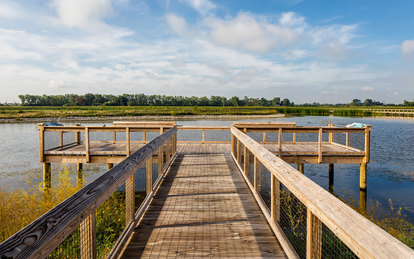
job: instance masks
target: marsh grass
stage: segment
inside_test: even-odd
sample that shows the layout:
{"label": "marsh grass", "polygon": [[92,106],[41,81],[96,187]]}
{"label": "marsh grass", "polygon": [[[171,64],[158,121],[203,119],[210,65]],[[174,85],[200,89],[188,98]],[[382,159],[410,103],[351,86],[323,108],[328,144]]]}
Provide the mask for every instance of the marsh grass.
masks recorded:
{"label": "marsh grass", "polygon": [[34,180],[28,180],[26,184],[30,187],[26,189],[19,188],[10,192],[0,189],[0,227],[0,242],[6,239],[48,211],[74,193],[80,189],[80,186],[72,185],[68,170],[63,170],[58,173],[55,181],[52,185],[52,187],[48,193],[43,193],[41,183],[37,184]]}

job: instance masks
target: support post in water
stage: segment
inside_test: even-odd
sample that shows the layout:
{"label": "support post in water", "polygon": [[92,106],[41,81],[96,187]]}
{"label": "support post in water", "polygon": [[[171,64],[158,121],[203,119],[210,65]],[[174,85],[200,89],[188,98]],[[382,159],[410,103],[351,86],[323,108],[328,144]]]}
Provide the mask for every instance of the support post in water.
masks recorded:
{"label": "support post in water", "polygon": [[51,187],[51,164],[49,163],[43,163],[43,189],[45,190],[49,190]]}
{"label": "support post in water", "polygon": [[366,206],[367,200],[367,194],[366,190],[360,190],[360,199],[359,203],[360,201],[359,207],[360,205],[360,213],[364,215],[366,214],[366,212],[367,204]]}
{"label": "support post in water", "polygon": [[365,163],[361,163],[360,166],[360,189],[365,190],[366,190],[367,186],[367,164]]}
{"label": "support post in water", "polygon": [[303,174],[304,174],[304,163],[297,163],[297,170]]}
{"label": "support post in water", "polygon": [[329,192],[333,192],[334,188],[334,164],[329,164]]}
{"label": "support post in water", "polygon": [[81,163],[77,163],[77,184],[81,186],[83,185],[83,164]]}

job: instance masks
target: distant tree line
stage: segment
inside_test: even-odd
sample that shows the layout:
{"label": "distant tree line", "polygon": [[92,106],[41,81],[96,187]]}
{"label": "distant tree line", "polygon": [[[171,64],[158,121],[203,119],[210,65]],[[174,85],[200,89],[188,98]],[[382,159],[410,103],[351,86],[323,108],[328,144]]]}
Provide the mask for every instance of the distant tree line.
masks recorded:
{"label": "distant tree line", "polygon": [[359,99],[354,99],[349,103],[340,103],[336,104],[320,103],[315,102],[296,105],[287,98],[281,99],[279,96],[269,100],[265,98],[250,98],[245,95],[243,99],[236,96],[229,98],[221,96],[202,97],[192,96],[191,97],[183,96],[150,95],[140,94],[105,95],[89,93],[84,95],[71,94],[59,95],[33,95],[27,94],[18,96],[23,106],[292,106],[315,107],[331,106],[342,107],[369,106],[414,106],[414,100],[411,102],[404,100],[404,104],[384,104],[383,102],[367,99],[363,102]]}
{"label": "distant tree line", "polygon": [[274,97],[273,99],[269,100],[263,97],[261,98],[250,98],[246,96],[242,99],[236,96],[229,98],[221,96],[202,97],[190,96],[192,97],[180,96],[152,95],[138,94],[109,95],[95,94],[90,93],[83,95],[70,94],[60,95],[32,95],[28,94],[24,95],[19,95],[21,105],[26,106],[293,106],[294,102],[290,102],[288,98],[281,99],[280,97]]}

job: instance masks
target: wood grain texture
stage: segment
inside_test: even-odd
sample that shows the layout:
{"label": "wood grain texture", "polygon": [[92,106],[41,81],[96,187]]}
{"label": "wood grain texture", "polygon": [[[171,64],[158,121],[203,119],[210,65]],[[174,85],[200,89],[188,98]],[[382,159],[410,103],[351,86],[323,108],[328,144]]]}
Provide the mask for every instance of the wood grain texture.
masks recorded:
{"label": "wood grain texture", "polygon": [[136,227],[132,237],[121,258],[150,258],[182,257],[203,258],[207,257],[232,258],[282,258],[286,257],[277,240],[271,230],[231,157],[229,145],[191,145],[179,146],[177,157],[164,181],[156,193],[152,202],[140,223]]}
{"label": "wood grain texture", "polygon": [[55,207],[14,235],[0,244],[0,257],[13,258],[32,258],[45,257],[61,242],[87,217],[105,200],[118,188],[135,172],[145,164],[146,159],[150,156],[174,134],[178,129],[172,128],[152,141],[88,185]]}
{"label": "wood grain texture", "polygon": [[231,131],[241,143],[249,148],[249,149],[272,174],[287,188],[320,220],[359,257],[370,258],[414,258],[414,251],[361,215],[347,205],[302,174],[284,161],[273,154],[263,146],[256,142],[237,128],[232,127]]}

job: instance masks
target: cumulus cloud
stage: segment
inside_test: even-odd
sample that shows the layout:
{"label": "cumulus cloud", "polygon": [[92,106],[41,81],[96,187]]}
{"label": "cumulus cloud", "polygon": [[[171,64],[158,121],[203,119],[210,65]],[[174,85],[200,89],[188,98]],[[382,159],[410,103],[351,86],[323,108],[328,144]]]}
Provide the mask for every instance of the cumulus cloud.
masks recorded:
{"label": "cumulus cloud", "polygon": [[302,16],[300,16],[293,12],[285,12],[284,14],[283,12],[279,20],[279,23],[284,26],[304,26],[305,24],[305,18]]}
{"label": "cumulus cloud", "polygon": [[177,33],[181,35],[185,34],[187,31],[187,24],[184,18],[178,16],[173,14],[168,14],[166,17],[166,19],[171,28]]}
{"label": "cumulus cloud", "polygon": [[211,28],[210,37],[216,42],[223,45],[255,52],[264,53],[281,46],[284,46],[291,43],[296,39],[297,35],[294,30],[264,21],[260,21],[248,13],[240,13],[233,19],[208,18],[205,23]]}
{"label": "cumulus cloud", "polygon": [[414,40],[407,40],[403,41],[403,42],[401,46],[401,50],[402,54],[409,55],[413,53],[414,53]]}
{"label": "cumulus cloud", "polygon": [[185,2],[186,3],[199,12],[200,14],[205,15],[211,10],[216,8],[216,5],[210,1],[208,0],[181,0],[181,2]]}
{"label": "cumulus cloud", "polygon": [[0,2],[0,19],[12,19],[23,16],[22,15],[21,12],[20,12],[18,7],[17,4],[10,1],[11,2]]}
{"label": "cumulus cloud", "polygon": [[373,91],[376,89],[374,87],[370,86],[363,86],[361,89],[364,91]]}
{"label": "cumulus cloud", "polygon": [[90,0],[86,1],[82,0],[53,0],[52,4],[51,6],[55,9],[62,24],[68,27],[79,27],[85,29],[96,29],[104,27],[106,24],[101,20],[106,16],[111,13],[112,9],[111,4],[111,0]]}

